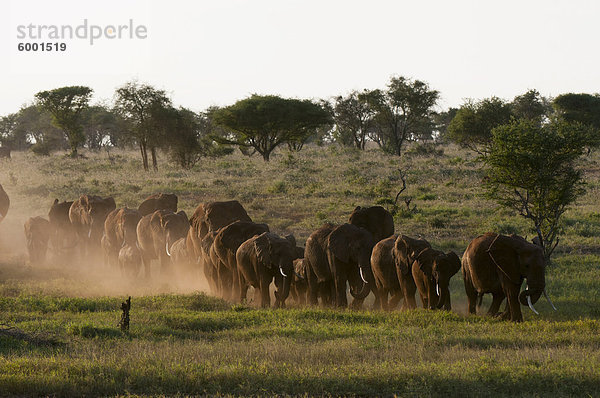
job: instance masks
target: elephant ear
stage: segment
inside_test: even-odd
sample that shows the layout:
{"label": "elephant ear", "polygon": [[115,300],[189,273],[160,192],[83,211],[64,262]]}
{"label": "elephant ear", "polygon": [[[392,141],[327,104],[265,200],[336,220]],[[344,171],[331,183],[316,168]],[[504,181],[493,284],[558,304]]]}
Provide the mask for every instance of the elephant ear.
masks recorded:
{"label": "elephant ear", "polygon": [[293,247],[296,247],[296,240],[294,236],[295,235],[290,234],[285,236],[285,239],[289,241]]}
{"label": "elephant ear", "polygon": [[330,253],[343,262],[349,262],[349,241],[347,236],[338,229],[330,234],[328,238],[328,249]]}
{"label": "elephant ear", "polygon": [[543,249],[535,244],[526,242],[525,242],[516,248],[517,255],[519,262],[521,275],[523,276],[528,275],[528,269],[530,264],[534,264],[538,262],[538,258],[543,258]]}
{"label": "elephant ear", "polygon": [[270,254],[271,250],[271,243],[269,238],[266,232],[258,236],[254,240],[254,247],[256,254],[258,263],[262,264],[271,269],[271,258]]}
{"label": "elephant ear", "polygon": [[460,270],[461,266],[461,261],[457,254],[453,251],[450,251],[444,255],[449,265],[449,271],[450,271],[449,275],[452,276],[454,275]]}
{"label": "elephant ear", "polygon": [[403,235],[400,235],[394,244],[394,249],[392,250],[395,260],[396,267],[399,268],[402,274],[407,275],[410,271],[412,265],[411,261],[409,265],[408,252],[408,244],[405,239]]}
{"label": "elephant ear", "polygon": [[185,211],[181,210],[179,211],[175,214],[183,219],[185,219],[188,224],[190,223],[190,220],[189,220]]}
{"label": "elephant ear", "polygon": [[512,282],[517,284],[521,281],[521,276],[526,275],[526,264],[521,262],[519,258],[518,249],[522,244],[519,240],[503,235],[497,235],[499,236],[492,241],[488,251],[493,263],[500,269],[501,273],[507,277]]}
{"label": "elephant ear", "polygon": [[413,264],[416,263],[421,271],[429,278],[433,277],[432,276],[433,270],[433,262],[434,254],[431,248],[425,248],[418,253],[414,256],[415,260]]}

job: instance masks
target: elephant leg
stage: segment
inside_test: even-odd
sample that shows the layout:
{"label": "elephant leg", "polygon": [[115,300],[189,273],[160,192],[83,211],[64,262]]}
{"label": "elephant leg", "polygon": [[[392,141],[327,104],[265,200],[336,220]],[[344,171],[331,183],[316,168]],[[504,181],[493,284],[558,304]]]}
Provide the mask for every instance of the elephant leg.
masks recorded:
{"label": "elephant leg", "polygon": [[383,311],[387,311],[389,310],[388,303],[388,299],[389,289],[385,288],[386,287],[381,287],[379,290],[380,303],[380,307]]}
{"label": "elephant leg", "polygon": [[387,309],[390,310],[395,309],[400,301],[403,297],[402,293],[401,292],[396,290],[397,291],[392,291],[391,298],[388,304],[388,305]]}
{"label": "elephant leg", "polygon": [[504,294],[496,293],[492,293],[492,298],[493,296],[492,303],[487,313],[488,316],[495,316],[498,314],[499,310],[501,304],[504,299]]}
{"label": "elephant leg", "polygon": [[144,268],[144,277],[146,280],[150,280],[151,278],[151,260],[149,256],[147,255],[142,255],[142,260]]}
{"label": "elephant leg", "polygon": [[341,271],[337,271],[334,273],[335,289],[335,306],[344,308],[348,306],[346,292],[346,279]]}
{"label": "elephant leg", "polygon": [[410,275],[406,275],[408,276],[402,278],[402,289],[404,296],[405,302],[404,309],[414,309],[417,307],[415,297],[416,290],[416,286]]}
{"label": "elephant leg", "polygon": [[309,304],[313,306],[317,306],[318,304],[319,289],[319,285],[317,277],[312,268],[307,266],[307,271],[308,293]]}
{"label": "elephant leg", "polygon": [[465,276],[464,282],[466,294],[467,295],[468,311],[469,314],[476,314],[477,304],[477,299],[478,293],[470,280]]}
{"label": "elephant leg", "polygon": [[248,285],[245,279],[240,270],[238,270],[239,290],[239,302],[241,303],[245,303],[247,298],[247,293]]}
{"label": "elephant leg", "polygon": [[523,320],[520,305],[518,298],[519,289],[518,288],[514,289],[510,289],[507,295],[507,299],[510,312],[510,320],[516,322],[522,322]]}
{"label": "elephant leg", "polygon": [[266,278],[261,278],[259,284],[260,282],[260,287],[259,287],[261,299],[261,307],[265,308],[269,308],[270,306],[270,293],[269,289],[270,283]]}

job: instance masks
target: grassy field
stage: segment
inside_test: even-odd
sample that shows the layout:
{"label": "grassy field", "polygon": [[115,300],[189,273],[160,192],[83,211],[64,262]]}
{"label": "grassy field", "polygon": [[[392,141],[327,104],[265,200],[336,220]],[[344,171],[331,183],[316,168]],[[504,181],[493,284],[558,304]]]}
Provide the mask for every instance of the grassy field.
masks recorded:
{"label": "grassy field", "polygon": [[[43,267],[30,267],[26,260],[22,224],[29,215],[45,215],[54,198],[73,199],[82,193],[113,194],[118,206],[135,206],[148,194],[159,191],[176,192],[181,206],[189,215],[200,201],[238,198],[255,221],[267,222],[276,233],[294,233],[301,243],[325,221],[344,222],[354,207],[393,199],[401,184],[397,168],[408,171],[406,192],[417,210],[399,212],[395,217],[396,231],[410,235],[423,235],[434,247],[462,252],[470,240],[483,232],[494,231],[533,236],[526,222],[480,197],[479,185],[483,175],[473,155],[453,147],[437,148],[444,153],[425,153],[416,146],[400,160],[371,149],[365,152],[331,146],[309,147],[299,153],[280,152],[268,163],[236,153],[220,159],[207,159],[188,172],[162,162],[160,172],[143,173],[136,152],[91,153],[79,161],[63,157],[39,158],[27,153],[15,153],[12,161],[0,163],[0,181],[12,199],[9,215],[0,225],[0,330],[0,396],[59,395],[268,395],[531,396],[598,396],[600,386],[600,155],[594,154],[583,161],[589,191],[565,216],[564,231],[552,264],[547,271],[547,289],[560,311],[554,312],[546,302],[538,302],[539,317],[524,309],[525,323],[514,324],[477,316],[465,316],[465,295],[460,274],[451,283],[453,311],[382,312],[294,308],[283,310],[263,310],[227,303],[199,292],[204,285],[192,278],[129,283],[115,275],[86,263],[67,268],[51,262]],[[118,329],[120,301],[132,294],[131,334],[125,336]]]}

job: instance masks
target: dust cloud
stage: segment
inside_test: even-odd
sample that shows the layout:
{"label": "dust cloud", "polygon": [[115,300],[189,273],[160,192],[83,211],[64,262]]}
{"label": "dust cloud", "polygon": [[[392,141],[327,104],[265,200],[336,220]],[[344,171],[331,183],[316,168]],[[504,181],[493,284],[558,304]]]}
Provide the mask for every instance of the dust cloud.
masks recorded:
{"label": "dust cloud", "polygon": [[[11,197],[11,206],[5,219],[0,222],[0,282],[4,290],[11,290],[13,295],[21,293],[78,297],[123,296],[140,296],[164,294],[183,294],[195,292],[209,292],[209,286],[200,269],[177,269],[172,266],[167,270],[161,270],[159,260],[152,261],[151,278],[145,278],[143,268],[135,278],[123,276],[120,269],[106,265],[102,254],[95,256],[82,256],[77,246],[69,254],[58,253],[49,241],[45,263],[33,265],[29,260],[23,226],[27,218],[40,215],[46,218],[51,203],[47,204],[49,208],[38,211],[20,208],[18,201],[14,205]],[[11,292],[0,291],[0,295]]]}

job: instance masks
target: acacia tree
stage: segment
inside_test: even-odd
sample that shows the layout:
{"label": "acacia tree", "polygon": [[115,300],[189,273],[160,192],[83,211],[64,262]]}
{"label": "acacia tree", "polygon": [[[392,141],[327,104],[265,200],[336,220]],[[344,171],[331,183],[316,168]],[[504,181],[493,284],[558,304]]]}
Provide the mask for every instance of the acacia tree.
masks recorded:
{"label": "acacia tree", "polygon": [[247,148],[252,148],[262,155],[265,161],[269,161],[272,151],[281,144],[291,142],[303,142],[320,128],[331,123],[330,114],[320,106],[309,100],[287,99],[276,96],[261,96],[255,94],[230,106],[216,109],[210,115],[213,121],[229,131],[229,137],[218,139],[222,143],[231,144]]}
{"label": "acacia tree", "polygon": [[361,92],[353,91],[345,97],[341,96],[336,97],[333,109],[333,117],[335,125],[335,129],[333,133],[335,140],[344,145],[352,145],[359,149],[364,150],[367,138],[373,127],[374,118],[376,113],[369,100],[369,92],[365,91]]}
{"label": "acacia tree", "polygon": [[101,104],[97,105],[91,106],[84,111],[82,115],[83,123],[83,130],[85,137],[86,144],[89,149],[100,149],[104,140],[108,137],[112,145],[116,145],[118,142],[117,136],[120,125],[117,115],[107,107]]}
{"label": "acacia tree", "polygon": [[487,151],[492,139],[492,130],[497,127],[506,124],[510,122],[512,115],[511,107],[507,102],[497,97],[493,97],[476,102],[470,100],[463,104],[452,119],[447,128],[448,138],[461,146],[474,151],[479,154],[483,154]]}
{"label": "acacia tree", "polygon": [[91,88],[83,86],[68,86],[52,90],[38,92],[35,96],[38,101],[52,116],[52,121],[55,126],[63,130],[69,143],[72,158],[77,156],[77,148],[84,143],[83,127],[81,121],[81,112],[88,107],[89,100],[93,92]]}
{"label": "acacia tree", "polygon": [[171,101],[167,96],[165,90],[159,90],[147,84],[141,84],[136,81],[131,81],[116,89],[115,96],[115,111],[127,121],[127,126],[126,132],[130,139],[136,142],[140,149],[143,165],[145,171],[149,171],[148,152],[150,148],[152,159],[153,170],[158,170],[157,159],[157,148],[160,144],[160,130],[156,128],[157,121],[156,119],[162,108],[166,108],[171,106]]}
{"label": "acacia tree", "polygon": [[582,124],[556,121],[541,125],[536,120],[521,119],[493,129],[491,143],[483,159],[487,169],[486,188],[488,197],[495,200],[500,204],[516,211],[522,216],[532,221],[539,241],[548,260],[559,241],[560,221],[563,213],[584,191],[583,186],[582,171],[576,167],[576,162],[584,152],[589,136],[588,128]]}
{"label": "acacia tree", "polygon": [[392,77],[386,90],[373,90],[368,95],[369,101],[376,114],[374,122],[377,130],[376,141],[384,151],[400,156],[406,141],[422,134],[422,129],[427,119],[431,118],[433,109],[439,98],[439,92],[429,88],[428,84],[419,80],[412,80],[401,76],[399,77]]}

